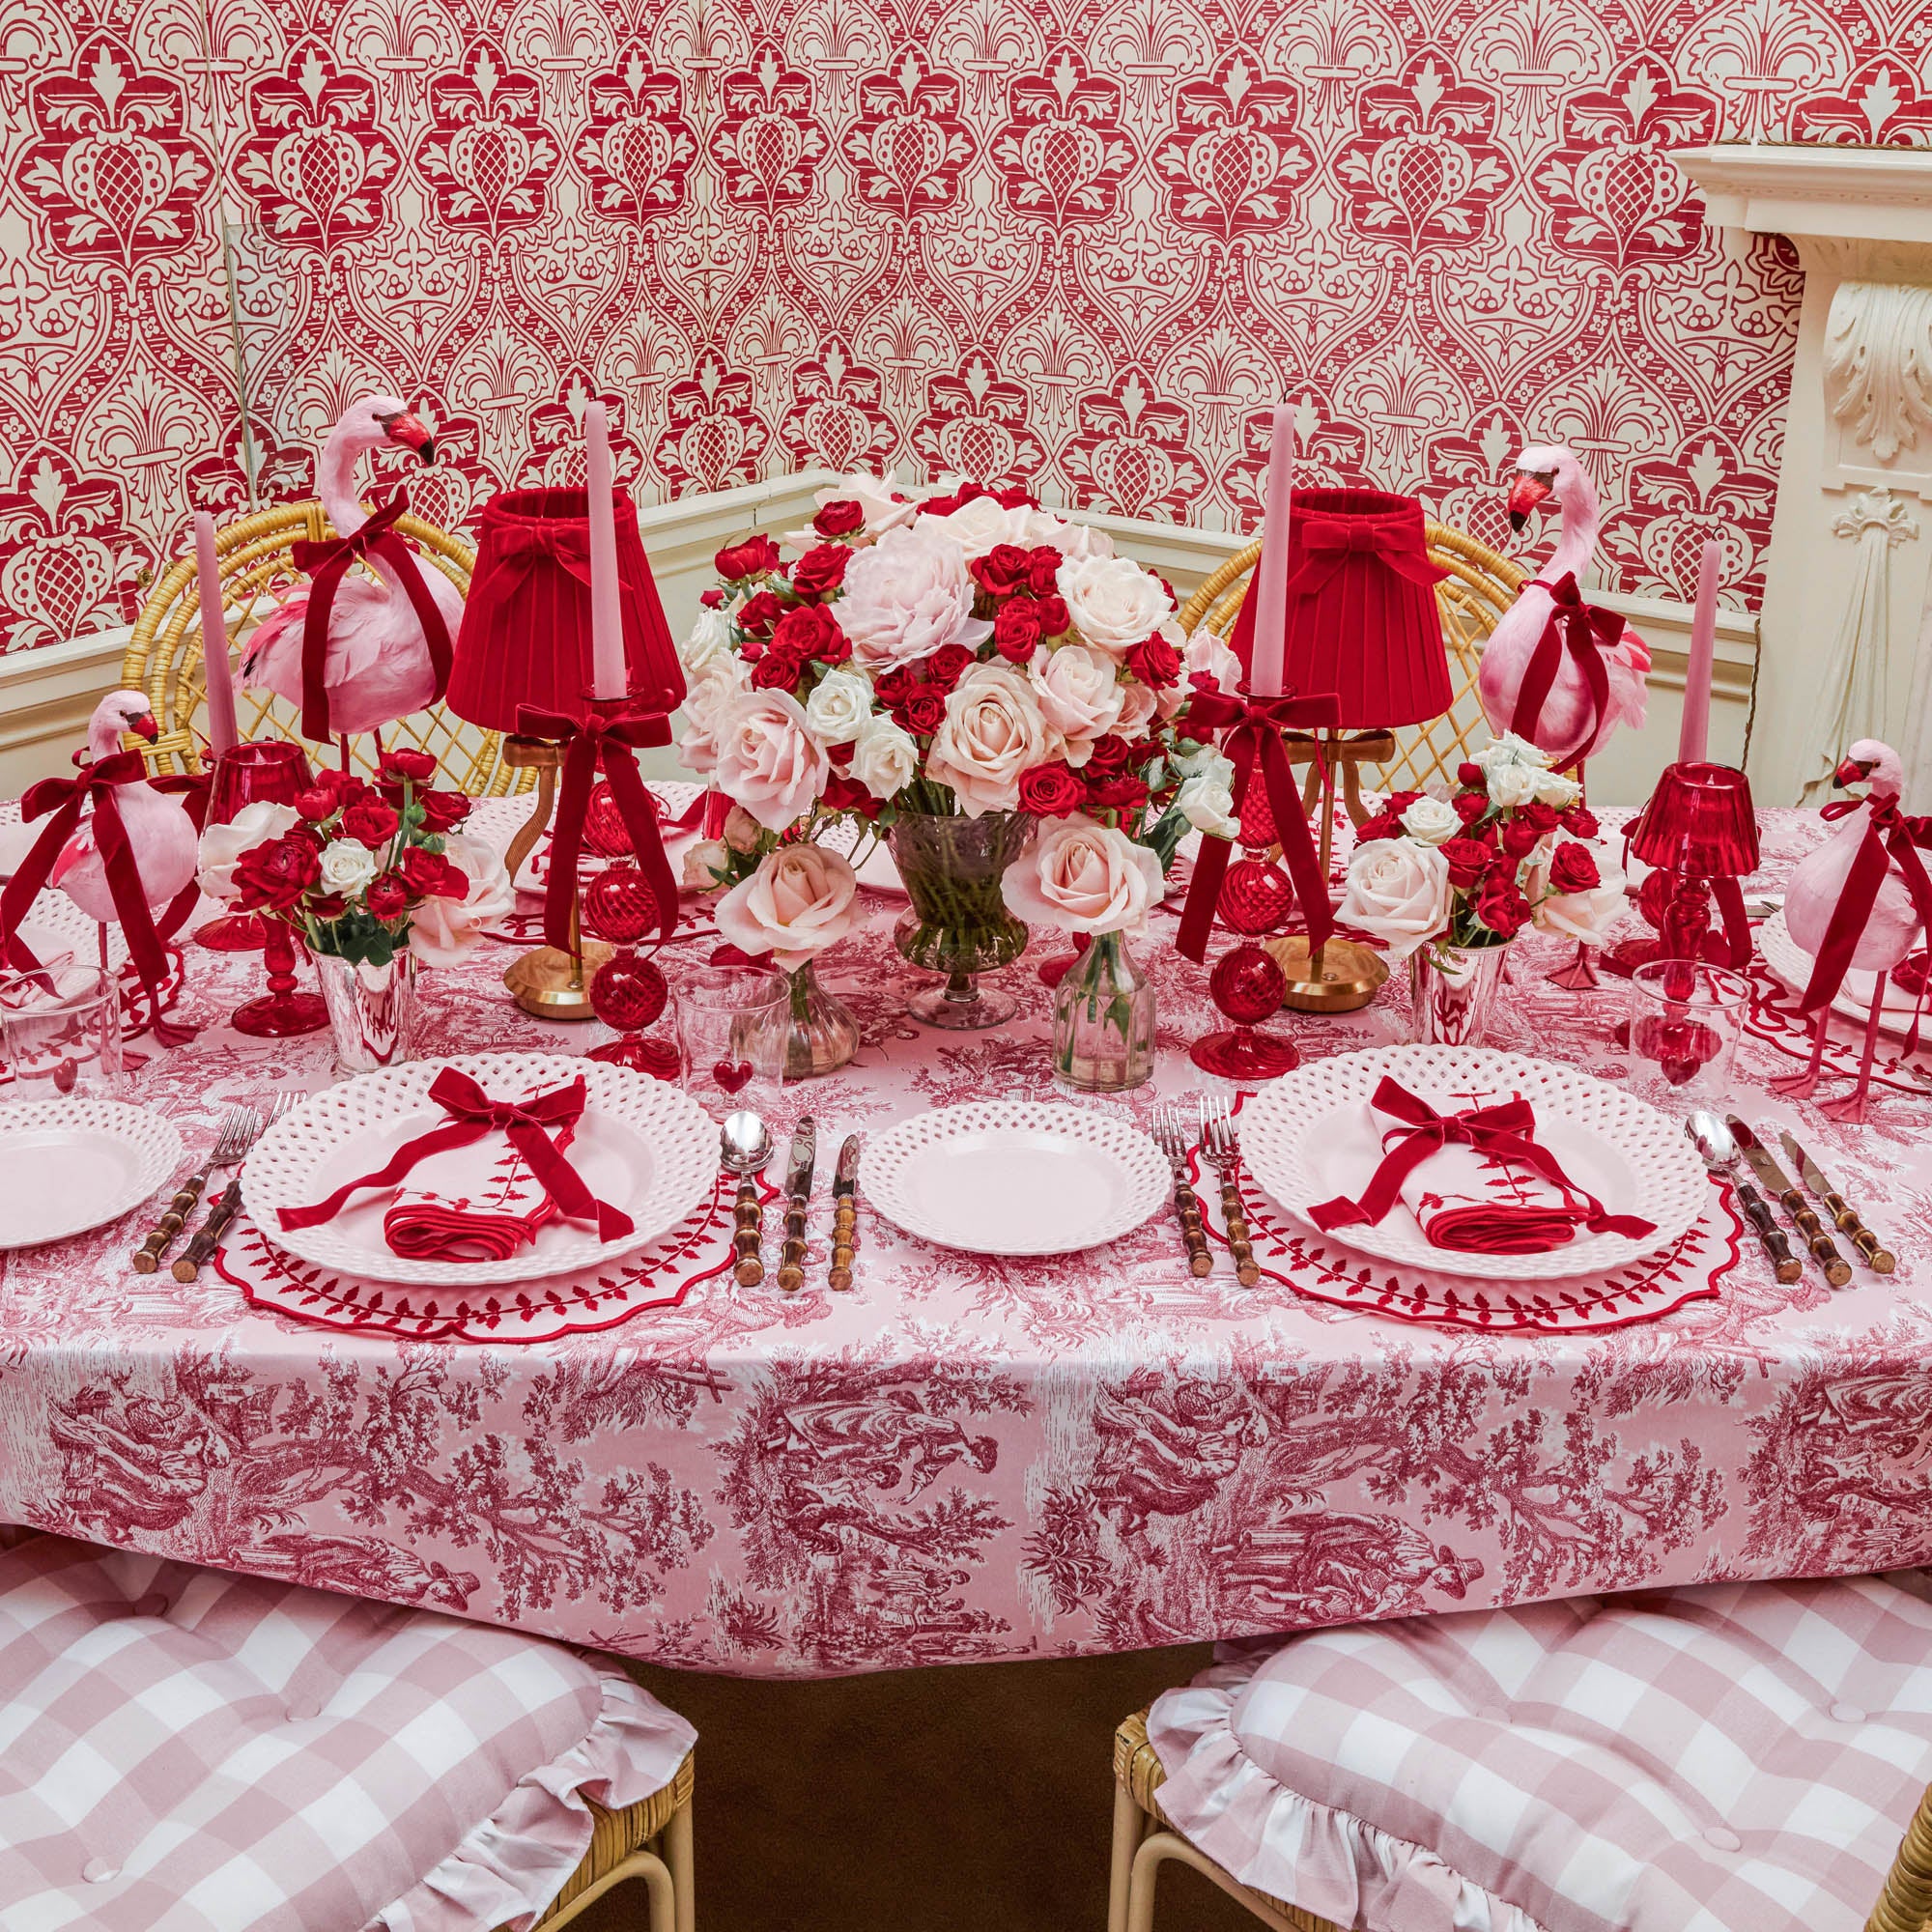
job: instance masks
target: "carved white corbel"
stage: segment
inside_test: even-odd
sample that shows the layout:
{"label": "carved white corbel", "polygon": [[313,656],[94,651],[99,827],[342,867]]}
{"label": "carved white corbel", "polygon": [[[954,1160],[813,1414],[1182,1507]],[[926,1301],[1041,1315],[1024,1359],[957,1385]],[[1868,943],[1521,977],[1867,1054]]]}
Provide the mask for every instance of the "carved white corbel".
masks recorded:
{"label": "carved white corbel", "polygon": [[1932,287],[1848,279],[1833,293],[1826,325],[1823,369],[1828,413],[1839,432],[1838,468],[1848,471],[1874,463],[1885,467],[1890,480],[1932,496]]}

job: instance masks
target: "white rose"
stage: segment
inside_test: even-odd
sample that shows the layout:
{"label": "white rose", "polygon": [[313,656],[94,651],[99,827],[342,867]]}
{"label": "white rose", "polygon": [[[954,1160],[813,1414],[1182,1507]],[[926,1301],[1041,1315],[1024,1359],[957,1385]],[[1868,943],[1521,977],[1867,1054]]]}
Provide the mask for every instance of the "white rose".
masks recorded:
{"label": "white rose", "polygon": [[727,654],[713,659],[689,678],[684,699],[677,715],[678,731],[677,755],[683,767],[703,776],[716,770],[720,731],[733,705],[748,687],[749,668],[734,654]]}
{"label": "white rose", "polygon": [[1231,786],[1212,773],[1202,772],[1185,779],[1176,793],[1175,804],[1191,826],[1210,836],[1231,840],[1238,836],[1239,822],[1234,811]]}
{"label": "white rose", "polygon": [[1336,916],[1339,921],[1387,942],[1389,958],[1399,962],[1446,929],[1450,917],[1451,892],[1447,863],[1438,847],[1405,838],[1369,840],[1356,847],[1350,862],[1345,892]]}
{"label": "white rose", "polygon": [[1062,738],[1046,722],[1026,677],[1009,665],[995,664],[979,666],[965,674],[947,698],[945,719],[934,738],[927,757],[927,776],[952,788],[966,816],[977,817],[989,810],[1017,809],[1019,778],[1026,771],[1061,754]]}
{"label": "white rose", "polygon": [[[205,894],[224,901],[238,896],[233,878],[234,866],[241,854],[258,844],[276,840],[297,822],[298,814],[289,806],[260,801],[244,806],[230,822],[207,827],[200,836],[198,883]],[[40,826],[28,828],[30,840],[39,835]]]}
{"label": "white rose", "polygon": [[1066,558],[1057,572],[1056,585],[1068,610],[1073,627],[1084,641],[1119,657],[1149,639],[1173,614],[1174,605],[1166,587],[1132,560],[1117,557]]}
{"label": "white rose", "polygon": [[721,882],[721,876],[729,873],[729,849],[722,839],[699,839],[687,848],[682,858],[680,882],[682,889],[700,893],[714,890]]}
{"label": "white rose", "polygon": [[1029,513],[1009,511],[989,496],[978,497],[946,515],[920,514],[914,525],[915,531],[956,542],[968,559],[981,557],[999,545],[1026,541],[1015,533],[1016,521]]}
{"label": "white rose", "polygon": [[975,589],[961,546],[947,536],[895,527],[881,537],[877,544],[854,553],[843,581],[842,594],[830,608],[849,639],[861,668],[875,672],[913,663],[952,642],[975,647],[991,635],[991,622],[972,617]]}
{"label": "white rose", "polygon": [[1162,900],[1164,889],[1158,855],[1116,828],[1104,826],[1079,813],[1044,826],[1034,844],[1003,873],[1002,895],[1010,911],[1031,923],[1049,923],[1072,932],[1139,934],[1146,931],[1149,908]]}
{"label": "white rose", "polygon": [[1217,687],[1226,692],[1235,692],[1241,681],[1242,673],[1239,659],[1226,640],[1205,625],[1186,639],[1182,651],[1183,668],[1182,689],[1193,674],[1204,674],[1211,678]]}
{"label": "white rose", "polygon": [[1525,765],[1547,769],[1549,761],[1548,753],[1532,742],[1513,732],[1504,732],[1493,738],[1490,744],[1474,754],[1473,760],[1487,772],[1498,768],[1513,765]]}
{"label": "white rose", "polygon": [[325,846],[320,855],[320,885],[326,892],[349,895],[358,892],[375,878],[378,869],[376,854],[357,840],[339,838]]}
{"label": "white rose", "polygon": [[807,727],[804,711],[788,693],[772,689],[751,692],[733,700],[721,724],[716,766],[717,783],[757,822],[771,832],[783,831],[807,811],[823,790],[831,768],[825,751]]}
{"label": "white rose", "polygon": [[830,745],[854,742],[867,719],[873,715],[872,682],[861,671],[841,666],[827,672],[812,689],[805,708],[806,723],[819,742]]}
{"label": "white rose", "polygon": [[878,799],[890,799],[917,775],[919,760],[917,743],[891,716],[875,712],[864,723],[854,742],[854,753],[847,774]]}
{"label": "white rose", "polygon": [[427,967],[447,967],[460,963],[488,926],[513,910],[515,892],[502,857],[491,844],[473,837],[453,833],[444,837],[444,856],[468,877],[468,891],[461,900],[431,895],[412,915],[409,948]]}
{"label": "white rose", "polygon": [[1050,539],[1065,557],[1079,560],[1111,558],[1115,554],[1111,538],[1104,532],[1090,526],[1075,523],[1063,526],[1061,535],[1056,539]]}
{"label": "white rose", "polygon": [[1547,770],[1538,774],[1534,798],[1560,811],[1577,803],[1582,793],[1581,783],[1575,780]]}
{"label": "white rose", "polygon": [[1487,771],[1487,794],[1492,807],[1510,809],[1532,802],[1537,794],[1539,781],[1543,774],[1538,768],[1519,763],[1497,763]]}
{"label": "white rose", "polygon": [[755,873],[733,888],[716,904],[715,920],[719,933],[729,943],[753,955],[769,952],[779,966],[791,972],[847,934],[858,917],[856,874],[846,859],[813,842],[804,842],[781,847],[766,856]]}
{"label": "white rose", "polygon": [[1123,692],[1115,661],[1102,651],[1079,644],[1069,644],[1037,654],[1028,674],[1047,724],[1067,739],[1066,761],[1072,767],[1084,766],[1091,754],[1094,742],[1110,730],[1121,715]]}
{"label": "white rose", "polygon": [[1232,790],[1235,771],[1234,762],[1210,743],[1204,743],[1185,753],[1177,750],[1170,754],[1175,768],[1185,777],[1208,776],[1224,790]]}
{"label": "white rose", "polygon": [[1112,540],[1102,531],[1083,524],[1065,521],[1047,511],[1030,507],[1022,507],[1009,512],[1009,541],[1022,548],[1052,547],[1067,558],[1100,558],[1114,555]]}
{"label": "white rose", "polygon": [[1596,887],[1566,895],[1544,896],[1548,892],[1548,850],[1524,876],[1523,889],[1533,905],[1533,923],[1538,930],[1601,946],[1627,907],[1624,874],[1605,847],[1589,845],[1601,877]]}
{"label": "white rose", "polygon": [[1425,795],[1411,804],[1403,813],[1400,821],[1408,835],[1426,844],[1437,845],[1462,835],[1463,819],[1447,803]]}
{"label": "white rose", "polygon": [[678,648],[679,661],[688,674],[700,672],[720,658],[734,655],[731,616],[722,608],[701,605],[692,629]]}

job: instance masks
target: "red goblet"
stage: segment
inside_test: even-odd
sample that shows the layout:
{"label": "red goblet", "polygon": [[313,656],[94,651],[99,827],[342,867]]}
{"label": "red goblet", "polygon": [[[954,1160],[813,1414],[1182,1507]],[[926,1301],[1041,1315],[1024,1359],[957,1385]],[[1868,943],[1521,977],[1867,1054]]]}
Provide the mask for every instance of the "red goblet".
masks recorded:
{"label": "red goblet", "polygon": [[1235,1028],[1199,1038],[1190,1049],[1190,1058],[1202,1070],[1236,1082],[1252,1082],[1278,1077],[1299,1065],[1299,1052],[1289,1038],[1257,1031],[1258,1024],[1279,1010],[1288,986],[1280,965],[1258,945],[1249,942],[1224,954],[1210,973],[1209,993],[1216,1007],[1236,1023]]}
{"label": "red goblet", "polygon": [[[247,805],[262,802],[293,806],[298,795],[313,781],[303,748],[291,741],[270,740],[241,743],[216,755],[204,823],[209,826],[229,824]],[[216,951],[260,951],[267,937],[267,923],[255,913],[222,914],[197,927],[191,936],[198,944]]]}
{"label": "red goblet", "polygon": [[327,1024],[327,1009],[321,994],[296,991],[297,940],[287,922],[271,917],[265,919],[264,963],[270,991],[237,1009],[230,1020],[236,1031],[250,1037],[273,1038],[296,1037],[320,1030]]}
{"label": "red goblet", "polygon": [[681,1061],[675,1042],[639,1037],[665,1012],[669,997],[665,976],[653,960],[637,954],[633,944],[658,921],[657,897],[639,867],[619,862],[590,880],[582,892],[582,920],[587,930],[618,948],[595,972],[588,986],[592,1014],[619,1036],[590,1050],[586,1057],[626,1066],[670,1082],[681,1073]]}

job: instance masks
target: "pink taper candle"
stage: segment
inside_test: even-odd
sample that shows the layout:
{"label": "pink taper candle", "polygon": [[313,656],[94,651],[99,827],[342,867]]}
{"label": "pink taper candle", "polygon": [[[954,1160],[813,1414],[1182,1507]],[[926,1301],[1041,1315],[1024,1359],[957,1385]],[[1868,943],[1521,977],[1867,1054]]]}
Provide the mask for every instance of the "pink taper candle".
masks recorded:
{"label": "pink taper candle", "polygon": [[1681,719],[1678,762],[1702,761],[1706,757],[1715,654],[1715,636],[1721,547],[1716,540],[1705,540],[1701,552]]}
{"label": "pink taper candle", "polygon": [[1253,579],[1256,612],[1249,684],[1256,696],[1276,696],[1283,690],[1290,513],[1296,445],[1293,405],[1283,403],[1274,409],[1260,556]]}
{"label": "pink taper candle", "polygon": [[216,554],[214,523],[209,512],[196,512],[193,518],[210,751],[216,756],[234,748],[240,739],[231,664]]}
{"label": "pink taper candle", "polygon": [[624,655],[614,524],[613,480],[607,412],[602,401],[592,401],[584,409],[588,499],[588,525],[594,696],[603,700],[625,696],[629,678]]}

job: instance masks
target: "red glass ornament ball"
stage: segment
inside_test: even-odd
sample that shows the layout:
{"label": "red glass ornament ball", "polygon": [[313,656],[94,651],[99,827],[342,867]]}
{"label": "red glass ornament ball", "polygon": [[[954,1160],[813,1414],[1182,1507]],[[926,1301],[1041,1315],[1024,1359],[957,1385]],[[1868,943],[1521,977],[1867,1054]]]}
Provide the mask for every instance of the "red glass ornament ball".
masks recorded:
{"label": "red glass ornament ball", "polygon": [[1232,930],[1247,937],[1272,931],[1284,922],[1293,903],[1293,889],[1285,872],[1277,865],[1242,858],[1228,868],[1221,887],[1218,903],[1219,916]]}
{"label": "red glass ornament ball", "polygon": [[1288,985],[1282,969],[1270,955],[1257,946],[1247,945],[1232,950],[1217,962],[1209,977],[1209,993],[1217,1009],[1238,1024],[1256,1025],[1279,1009]]}
{"label": "red glass ornament ball", "polygon": [[1662,929],[1676,885],[1675,875],[1666,868],[1655,868],[1646,875],[1638,889],[1637,904],[1640,914],[1654,929]]}
{"label": "red glass ornament ball", "polygon": [[660,917],[656,896],[639,867],[622,862],[611,866],[589,880],[582,889],[582,921],[591,935],[621,945],[630,945],[658,925]]}
{"label": "red glass ornament ball", "polygon": [[[583,831],[583,844],[591,854],[608,858],[621,857],[633,853],[634,844],[613,793],[608,782],[599,781],[592,789],[587,806]],[[654,794],[651,800],[654,811],[657,804]]]}
{"label": "red glass ornament ball", "polygon": [[663,1013],[668,997],[665,977],[655,963],[623,948],[595,971],[588,993],[594,1016],[618,1032],[636,1032],[651,1026]]}
{"label": "red glass ornament ball", "polygon": [[1239,819],[1240,843],[1253,850],[1265,851],[1277,843],[1279,837],[1265,784],[1257,772],[1252,777],[1240,809]]}

